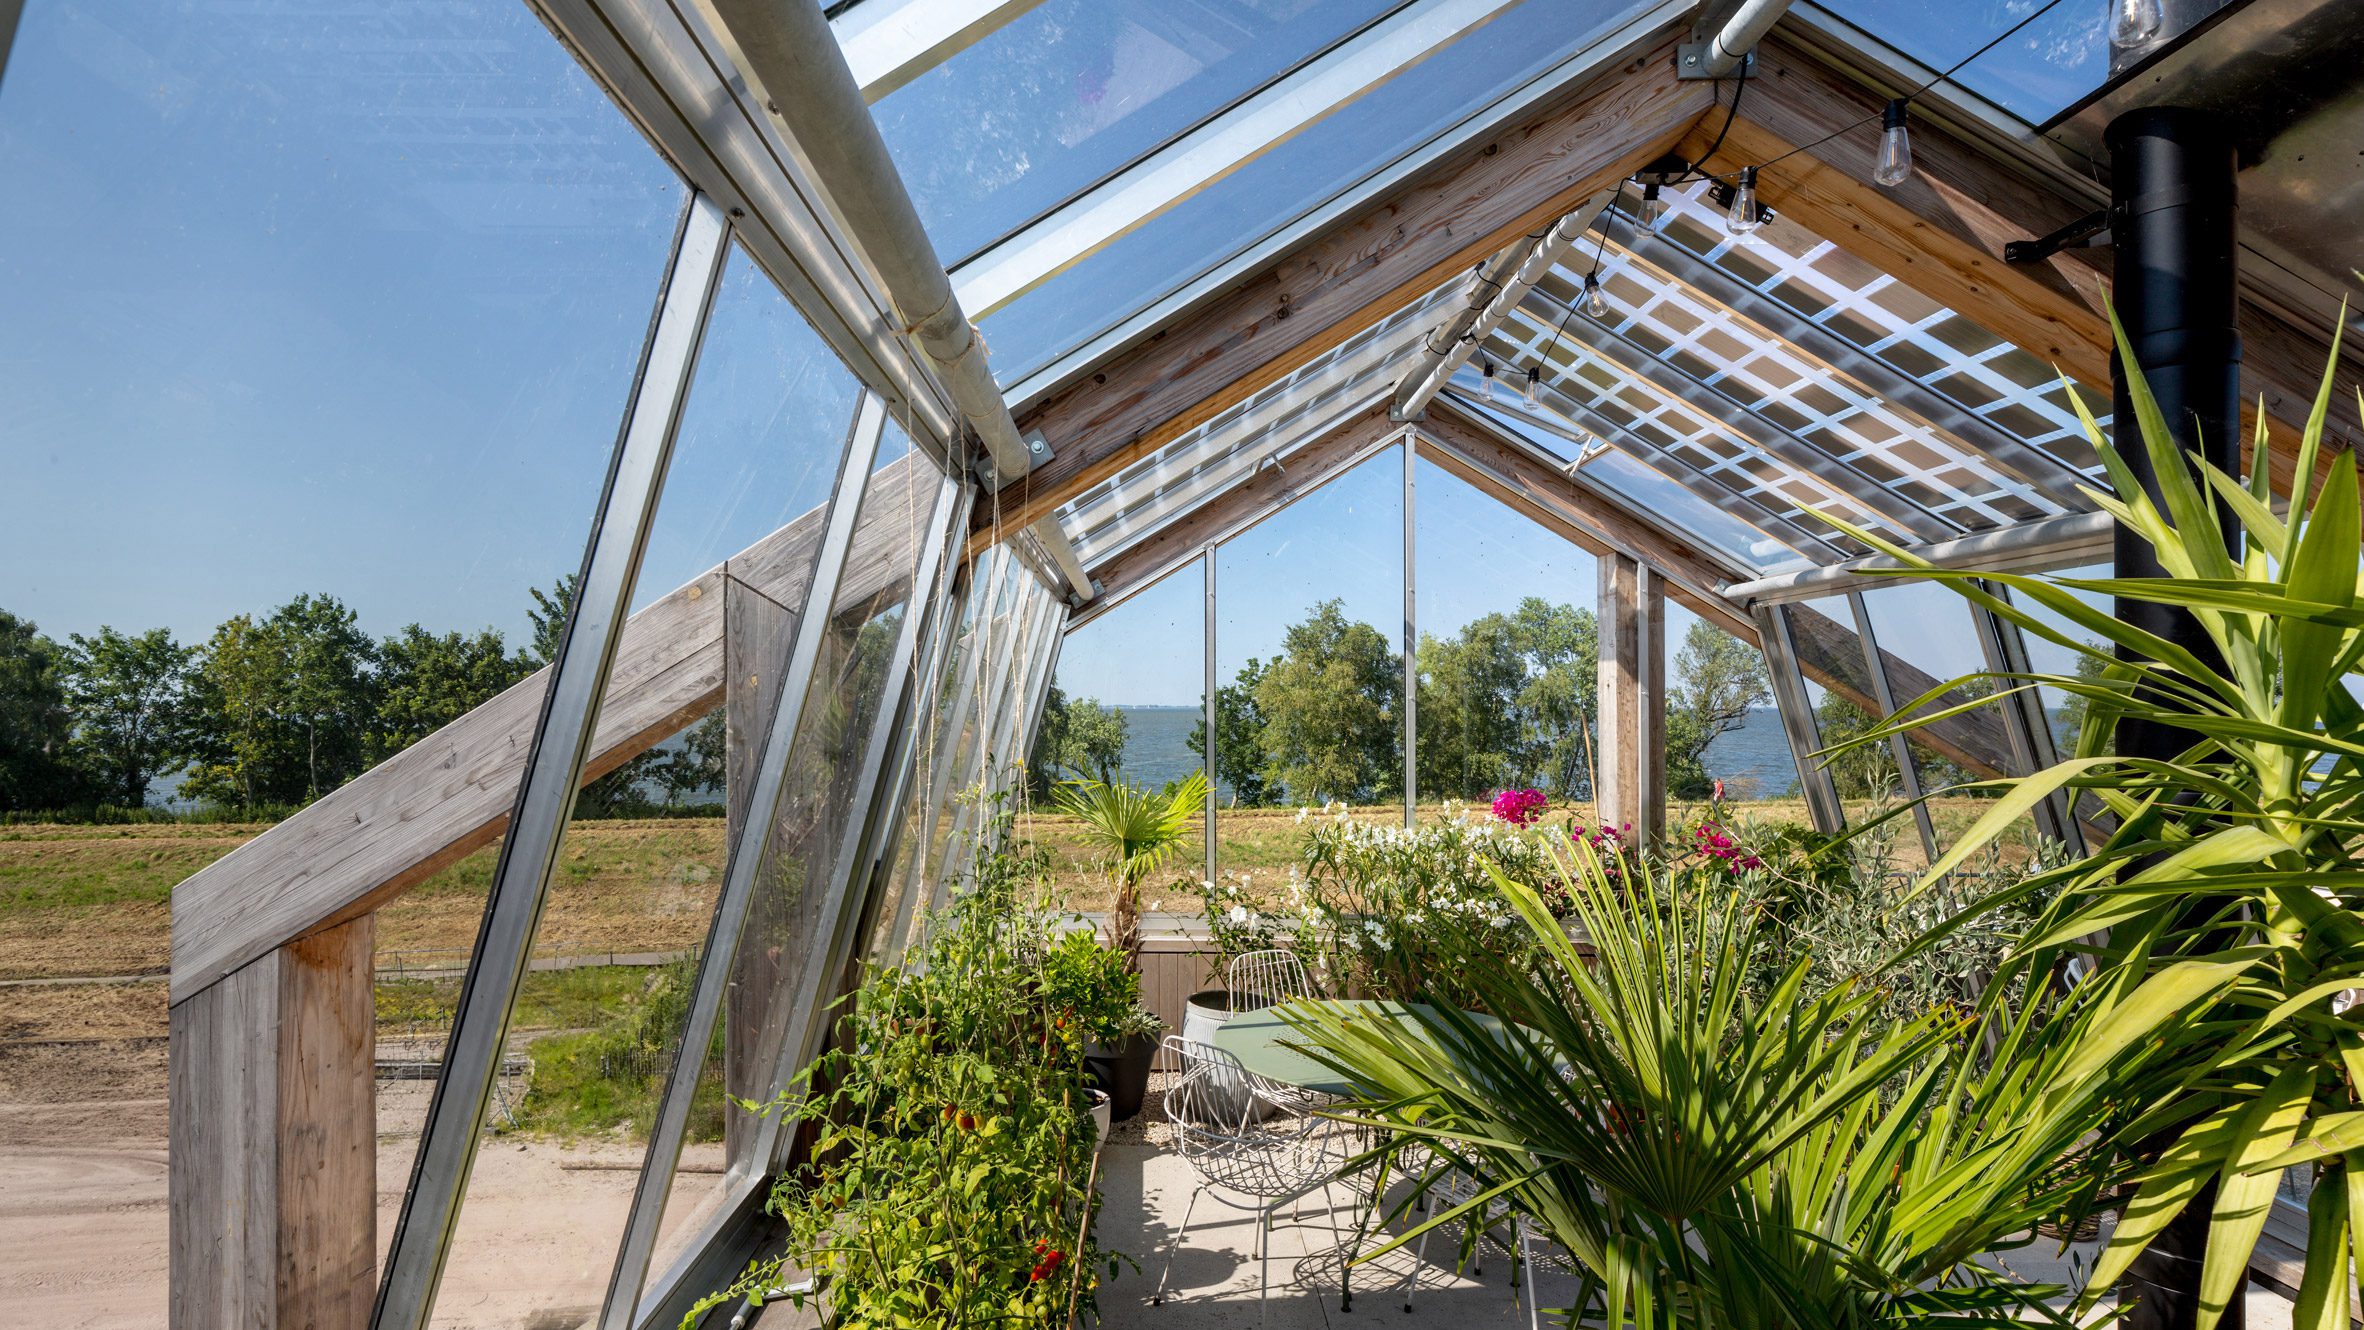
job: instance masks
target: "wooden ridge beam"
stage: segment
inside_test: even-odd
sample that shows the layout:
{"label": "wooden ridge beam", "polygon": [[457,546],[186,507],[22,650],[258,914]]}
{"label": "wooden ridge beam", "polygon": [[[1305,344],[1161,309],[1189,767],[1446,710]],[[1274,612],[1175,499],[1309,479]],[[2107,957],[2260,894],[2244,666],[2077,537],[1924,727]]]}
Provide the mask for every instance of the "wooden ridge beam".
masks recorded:
{"label": "wooden ridge beam", "polygon": [[[513,686],[179,883],[173,891],[171,1001],[179,1004],[283,944],[372,912],[413,885],[498,838],[506,828],[547,682],[546,669]],[[801,615],[825,511],[816,508],[631,616],[624,629],[583,779],[603,776],[714,709],[725,697],[726,583]],[[874,479],[855,535],[841,594],[850,603],[889,587],[910,566],[909,511],[925,514],[941,473],[916,451],[884,468]]]}
{"label": "wooden ridge beam", "polygon": [[1055,457],[980,510],[978,543],[989,541],[996,508],[1000,531],[1020,530],[1081,491],[1279,378],[1606,189],[1676,145],[1711,106],[1710,85],[1674,79],[1673,35],[1519,120],[1484,144],[1449,159],[1210,302],[1201,305],[1026,414],[1020,428],[1044,431]]}

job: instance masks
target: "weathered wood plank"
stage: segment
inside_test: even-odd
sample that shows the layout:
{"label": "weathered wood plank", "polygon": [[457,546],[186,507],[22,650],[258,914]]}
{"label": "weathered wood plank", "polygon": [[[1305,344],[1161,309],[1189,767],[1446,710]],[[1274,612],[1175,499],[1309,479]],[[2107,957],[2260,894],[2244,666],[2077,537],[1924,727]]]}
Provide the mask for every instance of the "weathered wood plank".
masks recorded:
{"label": "weathered wood plank", "polygon": [[[544,670],[389,759],[176,886],[173,897],[173,1002],[182,1001],[286,941],[364,914],[501,835],[511,809],[548,677]],[[823,514],[815,509],[633,615],[625,628],[584,776],[587,781],[607,773],[708,712],[723,699],[723,588],[726,575],[785,605],[803,604]],[[889,499],[857,525],[846,582],[855,595],[872,595],[908,574],[908,562],[896,563],[909,539],[898,504]],[[870,491],[890,496],[939,481],[931,462],[915,452],[882,468]]]}
{"label": "weathered wood plank", "polygon": [[1596,803],[1598,820],[1605,826],[1630,827],[1635,843],[1653,844],[1663,837],[1665,810],[1664,696],[1665,664],[1662,581],[1632,557],[1614,552],[1599,558],[1597,714]]}
{"label": "weathered wood plank", "polygon": [[375,1291],[374,916],[364,916],[272,951],[171,1010],[170,1114],[171,1320],[175,1326],[313,1327],[365,1325]]}
{"label": "weathered wood plank", "polygon": [[1027,414],[1021,427],[1045,430],[1056,456],[999,498],[1001,529],[1018,530],[1082,490],[1240,400],[1617,182],[1673,146],[1710,106],[1710,85],[1674,80],[1671,38],[1565,94],[1482,145],[1442,163],[1223,294],[1193,310]]}

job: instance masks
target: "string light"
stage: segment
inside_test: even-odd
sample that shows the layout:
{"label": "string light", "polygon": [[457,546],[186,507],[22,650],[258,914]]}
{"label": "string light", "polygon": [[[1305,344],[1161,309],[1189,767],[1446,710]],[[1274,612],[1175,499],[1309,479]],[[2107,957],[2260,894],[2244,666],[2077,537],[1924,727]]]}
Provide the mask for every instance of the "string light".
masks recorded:
{"label": "string light", "polygon": [[1741,236],[1751,234],[1761,227],[1765,219],[1758,203],[1757,188],[1758,167],[1750,166],[1742,169],[1726,215],[1725,228],[1730,235]]}
{"label": "string light", "polygon": [[1489,358],[1481,357],[1481,374],[1480,395],[1483,400],[1490,403],[1495,400],[1497,370],[1495,365]]}
{"label": "string light", "polygon": [[1902,184],[1911,176],[1912,164],[1906,99],[1899,98],[1889,102],[1883,114],[1883,130],[1872,175],[1873,182],[1883,187],[1893,188]]}
{"label": "string light", "polygon": [[1645,184],[1638,215],[1640,225],[1646,229],[1655,229],[1665,212],[1666,206],[1660,196],[1661,185],[1654,181]]}
{"label": "string light", "polygon": [[1581,304],[1585,314],[1597,321],[1607,319],[1611,311],[1605,291],[1598,279],[1598,274],[1596,270],[1585,275]]}
{"label": "string light", "polygon": [[1521,395],[1525,405],[1531,408],[1537,405],[1539,392],[1540,369],[1531,365],[1525,372],[1521,388]]}
{"label": "string light", "polygon": [[2156,35],[2165,22],[2161,0],[2114,0],[2111,7],[2110,40],[2113,47],[2123,48],[2141,44]]}

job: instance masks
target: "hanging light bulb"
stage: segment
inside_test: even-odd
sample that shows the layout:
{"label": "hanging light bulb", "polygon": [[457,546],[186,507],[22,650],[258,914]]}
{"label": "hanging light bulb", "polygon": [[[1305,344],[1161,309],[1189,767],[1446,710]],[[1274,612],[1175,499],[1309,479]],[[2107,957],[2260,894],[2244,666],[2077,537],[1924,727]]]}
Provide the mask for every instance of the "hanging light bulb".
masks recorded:
{"label": "hanging light bulb", "polygon": [[1521,388],[1521,395],[1524,402],[1528,407],[1536,407],[1538,400],[1540,371],[1538,367],[1530,366],[1525,372]]}
{"label": "hanging light bulb", "polygon": [[2111,0],[2110,41],[2113,47],[2123,48],[2141,44],[2156,35],[2164,23],[2163,0]]}
{"label": "hanging light bulb", "polygon": [[1911,150],[1907,125],[1907,103],[1903,98],[1888,102],[1882,118],[1883,130],[1872,175],[1873,181],[1880,186],[1893,188],[1908,180],[1912,169]]}
{"label": "hanging light bulb", "polygon": [[1733,193],[1725,221],[1726,230],[1735,236],[1753,233],[1762,225],[1764,219],[1757,199],[1757,167],[1751,166],[1741,170],[1738,187]]}
{"label": "hanging light bulb", "polygon": [[1495,400],[1496,382],[1496,367],[1490,359],[1481,358],[1481,375],[1480,394],[1482,401],[1491,402]]}
{"label": "hanging light bulb", "polygon": [[1585,313],[1594,320],[1604,320],[1609,316],[1610,306],[1604,290],[1601,286],[1596,271],[1586,275],[1580,303]]}
{"label": "hanging light bulb", "polygon": [[1638,215],[1641,226],[1646,229],[1654,229],[1665,213],[1666,206],[1660,196],[1661,188],[1660,183],[1652,182],[1645,185]]}

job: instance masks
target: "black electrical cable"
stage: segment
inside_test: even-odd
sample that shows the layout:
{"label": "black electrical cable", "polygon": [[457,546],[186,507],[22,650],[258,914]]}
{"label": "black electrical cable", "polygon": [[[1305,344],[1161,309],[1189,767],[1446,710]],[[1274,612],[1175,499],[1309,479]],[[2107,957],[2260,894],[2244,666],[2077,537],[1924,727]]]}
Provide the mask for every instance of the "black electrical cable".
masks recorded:
{"label": "black electrical cable", "polygon": [[[2063,0],[2048,1],[1943,71],[1938,73],[1899,99],[1908,103],[1938,84],[1949,80],[1963,68],[2058,6]],[[1885,105],[1881,108],[1820,138],[1794,148],[1756,166],[1760,170],[1833,140],[1880,119],[1885,112]],[[1697,176],[1727,183],[1737,172],[1722,174],[1699,171],[1694,167]],[[1715,146],[1720,147],[1724,136],[1720,133]],[[1724,127],[1728,131],[1732,118],[1728,116]],[[1701,160],[1713,155],[1713,146]],[[1735,111],[1739,101],[1735,94]]]}

